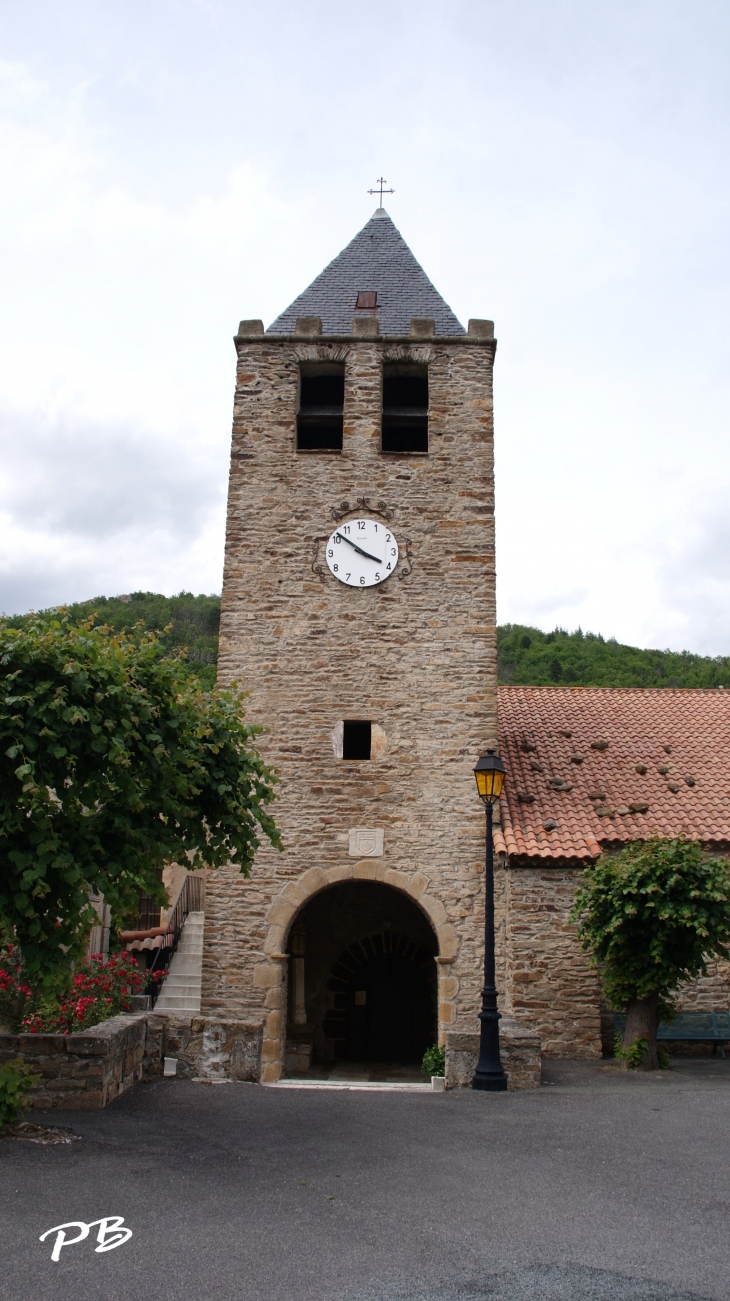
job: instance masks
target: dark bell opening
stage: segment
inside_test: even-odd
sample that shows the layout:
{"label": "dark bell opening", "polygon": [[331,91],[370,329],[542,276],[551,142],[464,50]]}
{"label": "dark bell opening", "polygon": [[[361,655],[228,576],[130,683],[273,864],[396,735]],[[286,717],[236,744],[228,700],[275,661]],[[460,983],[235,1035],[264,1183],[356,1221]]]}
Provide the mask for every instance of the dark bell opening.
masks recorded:
{"label": "dark bell opening", "polygon": [[345,720],[343,726],[343,760],[371,760],[371,722],[359,720]]}
{"label": "dark bell opening", "polygon": [[405,453],[411,452],[422,453],[428,453],[428,419],[423,416],[406,420],[394,418],[384,412],[382,434],[382,452]]}
{"label": "dark bell opening", "polygon": [[342,451],[343,438],[344,366],[333,366],[324,371],[302,371],[300,378],[300,406],[297,418],[297,449],[301,451]]}
{"label": "dark bell opening", "polygon": [[400,408],[419,409],[423,412],[427,412],[429,403],[428,380],[427,373],[403,373],[389,374],[386,368],[383,383],[383,409]]}
{"label": "dark bell opening", "polygon": [[298,450],[309,451],[324,450],[341,451],[343,444],[343,428],[342,417],[331,419],[324,417],[306,416],[300,413],[297,422],[297,444]]}
{"label": "dark bell opening", "polygon": [[342,408],[344,400],[344,371],[333,374],[311,374],[303,373],[301,377],[300,404],[300,410],[307,407],[331,407]]}
{"label": "dark bell opening", "polygon": [[385,368],[383,379],[383,406],[381,451],[388,453],[428,453],[428,412],[429,398],[427,369],[423,366],[394,365]]}

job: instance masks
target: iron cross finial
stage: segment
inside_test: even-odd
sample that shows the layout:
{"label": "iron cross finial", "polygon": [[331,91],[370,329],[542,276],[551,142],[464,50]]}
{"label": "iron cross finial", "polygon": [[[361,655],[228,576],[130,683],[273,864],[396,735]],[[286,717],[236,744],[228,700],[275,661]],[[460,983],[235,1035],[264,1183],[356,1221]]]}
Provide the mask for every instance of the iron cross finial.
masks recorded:
{"label": "iron cross finial", "polygon": [[377,183],[378,189],[369,189],[368,194],[379,194],[379,207],[382,208],[383,204],[383,194],[386,193],[391,194],[395,192],[394,189],[387,189],[383,188],[387,185],[387,181],[381,176]]}

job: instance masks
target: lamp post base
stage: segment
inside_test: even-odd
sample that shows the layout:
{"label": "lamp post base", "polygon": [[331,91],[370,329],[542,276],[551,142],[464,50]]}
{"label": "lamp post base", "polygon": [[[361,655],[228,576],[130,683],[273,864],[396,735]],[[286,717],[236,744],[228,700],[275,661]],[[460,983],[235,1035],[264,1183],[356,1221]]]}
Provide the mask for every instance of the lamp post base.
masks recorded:
{"label": "lamp post base", "polygon": [[507,1078],[503,1071],[499,1072],[495,1071],[481,1074],[477,1071],[473,1077],[471,1087],[475,1090],[499,1092],[507,1090]]}
{"label": "lamp post base", "polygon": [[500,1014],[497,1009],[497,999],[496,990],[493,984],[485,985],[482,994],[482,1009],[479,1014],[480,1027],[480,1051],[471,1088],[484,1091],[506,1091],[508,1086],[507,1079],[500,1058],[499,1035],[499,1026]]}

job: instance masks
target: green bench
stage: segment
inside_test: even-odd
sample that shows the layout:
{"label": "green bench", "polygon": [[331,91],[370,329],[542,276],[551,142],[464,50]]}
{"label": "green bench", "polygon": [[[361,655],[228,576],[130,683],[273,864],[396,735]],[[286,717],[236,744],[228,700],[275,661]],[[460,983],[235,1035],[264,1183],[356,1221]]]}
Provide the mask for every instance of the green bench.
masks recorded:
{"label": "green bench", "polygon": [[[714,1055],[719,1044],[722,1058],[725,1059],[725,1042],[730,1042],[730,1010],[722,1011],[689,1011],[681,1012],[671,1021],[660,1021],[657,1037],[657,1041],[687,1041],[712,1042]],[[626,1013],[613,1012],[615,1034],[623,1034],[626,1024]]]}

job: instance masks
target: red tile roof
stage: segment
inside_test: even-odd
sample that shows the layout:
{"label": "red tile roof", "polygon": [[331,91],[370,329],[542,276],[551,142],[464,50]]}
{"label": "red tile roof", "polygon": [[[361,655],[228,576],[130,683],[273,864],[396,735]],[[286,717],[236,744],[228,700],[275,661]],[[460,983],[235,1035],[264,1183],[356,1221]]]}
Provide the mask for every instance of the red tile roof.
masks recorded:
{"label": "red tile roof", "polygon": [[603,847],[653,835],[673,836],[685,834],[716,850],[730,849],[730,691],[714,690],[503,686],[499,688],[499,746],[508,774],[500,804],[501,826],[495,828],[495,850],[536,864],[588,862],[596,858]]}

